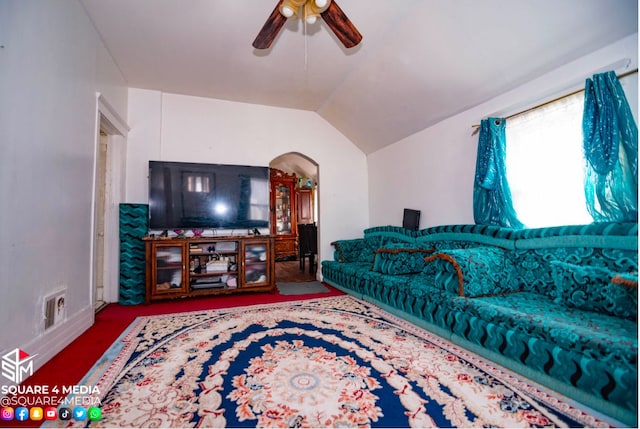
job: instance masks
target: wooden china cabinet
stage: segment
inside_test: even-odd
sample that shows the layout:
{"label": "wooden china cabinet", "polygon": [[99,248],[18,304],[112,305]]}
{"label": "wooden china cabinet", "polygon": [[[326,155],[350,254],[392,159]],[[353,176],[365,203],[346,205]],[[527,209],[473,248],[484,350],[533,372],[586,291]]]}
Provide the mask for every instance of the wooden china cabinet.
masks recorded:
{"label": "wooden china cabinet", "polygon": [[270,208],[271,212],[270,226],[271,230],[270,233],[275,239],[275,259],[297,258],[298,251],[297,236],[297,222],[295,194],[297,179],[295,173],[290,174],[278,169],[270,168],[270,174],[271,192],[270,196],[271,200]]}
{"label": "wooden china cabinet", "polygon": [[308,224],[312,224],[315,222],[314,217],[314,209],[313,207],[314,203],[313,199],[314,197],[312,188],[299,188],[296,192],[296,201],[297,221],[297,225]]}

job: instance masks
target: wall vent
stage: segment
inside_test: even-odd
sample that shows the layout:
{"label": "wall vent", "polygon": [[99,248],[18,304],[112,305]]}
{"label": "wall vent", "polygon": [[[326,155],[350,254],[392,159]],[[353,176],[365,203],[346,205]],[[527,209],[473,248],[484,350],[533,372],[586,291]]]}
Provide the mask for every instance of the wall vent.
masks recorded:
{"label": "wall vent", "polygon": [[59,324],[65,319],[66,313],[66,295],[64,289],[46,297],[44,301],[44,329],[46,330]]}

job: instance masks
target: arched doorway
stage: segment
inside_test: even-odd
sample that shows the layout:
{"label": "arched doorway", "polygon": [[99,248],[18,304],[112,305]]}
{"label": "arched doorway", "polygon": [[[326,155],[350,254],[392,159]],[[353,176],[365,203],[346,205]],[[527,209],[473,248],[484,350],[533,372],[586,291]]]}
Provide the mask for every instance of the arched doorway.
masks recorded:
{"label": "arched doorway", "polygon": [[[293,187],[290,202],[293,208],[291,211],[292,215],[290,230],[295,235],[295,252],[286,250],[278,255],[279,242],[286,248],[285,240],[279,241],[279,233],[284,237],[288,230],[282,231],[282,225],[278,224],[280,205],[280,191],[284,191],[285,199],[288,188],[284,185],[280,188],[278,183],[272,183],[272,205],[271,209],[273,213],[271,231],[276,237],[276,282],[312,281],[317,279],[319,270],[317,264],[319,258],[315,255],[309,257],[305,252],[306,247],[302,244],[309,242],[301,239],[299,231],[311,230],[317,236],[319,213],[318,194],[319,165],[312,159],[303,154],[296,152],[289,152],[276,157],[270,162],[269,167],[280,171],[288,178],[294,177],[295,186]],[[305,225],[299,229],[297,225]],[[310,258],[313,258],[314,264]]]}

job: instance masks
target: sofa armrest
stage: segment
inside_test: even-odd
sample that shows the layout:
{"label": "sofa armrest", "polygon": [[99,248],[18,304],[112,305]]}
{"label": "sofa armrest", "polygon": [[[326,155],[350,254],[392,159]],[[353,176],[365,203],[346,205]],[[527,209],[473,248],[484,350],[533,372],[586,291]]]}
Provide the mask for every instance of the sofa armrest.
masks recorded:
{"label": "sofa armrest", "polygon": [[516,278],[516,269],[506,250],[495,247],[480,246],[475,248],[445,250],[425,258],[426,265],[424,270],[435,274],[434,281],[436,286],[446,291],[470,298],[497,295],[521,291]]}
{"label": "sofa armrest", "polygon": [[334,247],[334,260],[338,262],[370,262],[371,258],[363,260],[363,255],[365,248],[365,240],[361,238],[360,239],[338,240],[331,243]]}

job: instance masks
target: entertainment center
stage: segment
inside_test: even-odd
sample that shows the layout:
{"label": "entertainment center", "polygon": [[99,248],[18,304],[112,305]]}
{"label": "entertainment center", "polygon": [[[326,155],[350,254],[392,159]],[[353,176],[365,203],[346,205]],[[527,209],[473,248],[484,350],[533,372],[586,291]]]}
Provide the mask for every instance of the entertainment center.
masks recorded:
{"label": "entertainment center", "polygon": [[[149,161],[149,233],[143,240],[145,247],[145,302],[173,298],[253,291],[275,291],[275,238],[269,234],[270,200],[270,185],[269,167],[160,161]],[[203,236],[204,231],[212,230],[212,235]],[[159,235],[150,232],[154,230],[163,230]]]}
{"label": "entertainment center", "polygon": [[256,235],[254,236],[234,236],[167,238],[145,237],[146,269],[146,302],[162,299],[244,292],[275,291],[275,274],[274,237]]}

